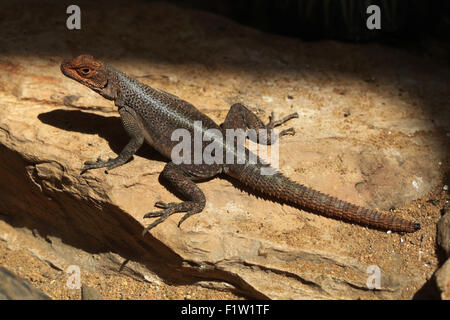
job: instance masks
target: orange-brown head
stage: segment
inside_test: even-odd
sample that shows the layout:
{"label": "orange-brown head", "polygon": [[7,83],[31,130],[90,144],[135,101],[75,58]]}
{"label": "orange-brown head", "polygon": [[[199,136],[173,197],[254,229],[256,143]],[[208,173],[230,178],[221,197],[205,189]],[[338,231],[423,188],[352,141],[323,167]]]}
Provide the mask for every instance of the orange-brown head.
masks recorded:
{"label": "orange-brown head", "polygon": [[[103,95],[110,92],[109,88],[107,88],[108,84],[108,72],[106,66],[102,62],[95,60],[93,56],[89,55],[83,54],[71,60],[66,60],[62,62],[60,67],[63,74],[83,84],[93,90]],[[108,96],[106,98],[114,98]]]}

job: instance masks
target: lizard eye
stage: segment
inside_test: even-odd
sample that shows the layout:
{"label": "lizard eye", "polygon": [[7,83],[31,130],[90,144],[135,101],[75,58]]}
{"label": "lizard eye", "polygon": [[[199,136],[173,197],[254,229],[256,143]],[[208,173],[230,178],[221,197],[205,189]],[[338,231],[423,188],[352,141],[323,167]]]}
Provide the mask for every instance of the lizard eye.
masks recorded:
{"label": "lizard eye", "polygon": [[79,71],[82,75],[88,75],[90,73],[91,69],[89,68],[80,68]]}

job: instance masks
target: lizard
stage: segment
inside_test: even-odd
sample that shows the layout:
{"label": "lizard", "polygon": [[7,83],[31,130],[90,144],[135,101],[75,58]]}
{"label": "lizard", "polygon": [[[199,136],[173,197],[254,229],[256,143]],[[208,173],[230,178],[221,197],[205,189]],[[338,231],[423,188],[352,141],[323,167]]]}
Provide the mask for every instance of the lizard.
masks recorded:
{"label": "lizard", "polygon": [[[144,229],[143,234],[167,219],[171,214],[185,212],[178,223],[178,227],[188,218],[203,211],[206,203],[205,195],[195,182],[211,179],[220,174],[225,174],[251,189],[273,198],[277,201],[297,206],[305,210],[325,216],[377,229],[399,232],[414,232],[420,229],[420,224],[386,213],[352,204],[293,181],[278,171],[269,175],[260,174],[262,169],[271,166],[261,159],[254,164],[249,161],[250,151],[245,147],[245,162],[233,161],[229,163],[175,163],[171,157],[173,148],[178,142],[172,140],[171,135],[175,129],[182,128],[193,134],[198,133],[205,134],[208,129],[214,129],[223,133],[226,129],[259,130],[257,135],[247,138],[257,143],[269,145],[276,141],[276,137],[273,133],[275,128],[298,116],[296,112],[274,122],[273,112],[266,125],[251,110],[241,103],[236,103],[232,105],[224,121],[220,126],[190,103],[176,96],[161,90],[153,88],[102,62],[87,54],[83,54],[70,60],[64,60],[59,67],[64,75],[84,85],[105,98],[113,101],[118,110],[123,126],[130,137],[129,141],[117,157],[106,160],[85,161],[81,174],[91,169],[104,168],[106,172],[127,163],[142,145],[145,141],[166,158],[171,159],[160,174],[161,179],[165,179],[168,184],[183,197],[185,201],[166,203],[158,200],[154,206],[162,210],[146,213],[143,218],[157,218]],[[280,131],[278,137],[295,134],[295,130],[291,128]],[[201,146],[203,151],[206,145],[204,141]],[[202,125],[195,126],[198,120]],[[234,161],[237,156],[234,150]]]}

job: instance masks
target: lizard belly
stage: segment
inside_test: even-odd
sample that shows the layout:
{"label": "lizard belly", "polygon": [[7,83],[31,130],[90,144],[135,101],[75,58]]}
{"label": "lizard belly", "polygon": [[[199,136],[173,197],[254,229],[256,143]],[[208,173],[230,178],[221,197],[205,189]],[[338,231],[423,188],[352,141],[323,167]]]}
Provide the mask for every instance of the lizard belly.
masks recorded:
{"label": "lizard belly", "polygon": [[171,157],[171,152],[172,148],[171,146],[168,148],[167,144],[162,144],[157,142],[159,141],[146,130],[144,130],[144,137],[146,142],[162,155],[170,159]]}

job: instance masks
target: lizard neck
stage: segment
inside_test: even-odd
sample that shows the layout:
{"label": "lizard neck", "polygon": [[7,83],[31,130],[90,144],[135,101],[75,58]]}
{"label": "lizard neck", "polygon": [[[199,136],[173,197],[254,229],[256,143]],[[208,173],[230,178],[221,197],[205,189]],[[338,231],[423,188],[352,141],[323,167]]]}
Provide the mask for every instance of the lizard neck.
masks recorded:
{"label": "lizard neck", "polygon": [[98,93],[105,98],[110,100],[114,100],[116,102],[119,100],[123,100],[122,88],[126,88],[125,84],[126,78],[131,79],[126,75],[113,67],[105,64],[105,71],[107,75],[107,83],[105,87],[98,90]]}
{"label": "lizard neck", "polygon": [[[108,81],[108,86],[115,92],[114,98],[116,106],[121,107],[126,105],[130,107],[138,107],[138,105],[143,104],[150,106],[158,104],[157,97],[159,91],[145,84],[110,66],[107,66],[109,74]],[[107,95],[111,93],[108,92]]]}

